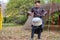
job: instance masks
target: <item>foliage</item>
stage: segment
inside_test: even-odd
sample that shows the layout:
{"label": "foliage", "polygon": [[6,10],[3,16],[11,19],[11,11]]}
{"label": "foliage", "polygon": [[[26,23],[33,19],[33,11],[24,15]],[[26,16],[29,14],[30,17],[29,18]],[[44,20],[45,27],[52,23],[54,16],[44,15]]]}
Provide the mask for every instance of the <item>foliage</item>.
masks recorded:
{"label": "foliage", "polygon": [[[25,23],[25,22],[27,19],[27,13],[31,8],[33,5],[35,1],[36,0],[10,0],[9,3],[8,3],[6,8],[8,9],[5,10],[6,14],[6,18],[3,19],[5,19],[4,22],[4,24],[6,20],[6,23],[14,23],[21,24]],[[60,0],[54,0],[56,1],[52,0],[53,1],[49,0],[49,2],[53,2],[51,1],[56,2],[58,2],[59,4]],[[57,21],[57,14],[53,14],[55,15],[54,19],[55,17],[55,22],[58,22]],[[44,4],[44,0],[40,0],[42,4]],[[51,18],[50,16],[49,22],[51,22]],[[56,24],[57,23],[55,23],[55,24]]]}
{"label": "foliage", "polygon": [[[58,24],[58,15],[59,17],[58,12],[54,12],[54,23],[55,25]],[[50,16],[49,19],[49,24],[52,24],[52,16]]]}
{"label": "foliage", "polygon": [[[19,23],[24,23],[26,21],[27,18],[27,12],[28,12],[28,10],[30,10],[33,5],[35,0],[10,0],[9,3],[7,4],[7,8],[5,12],[6,12],[6,23],[8,23],[8,22],[13,22],[14,23],[15,22],[15,23],[18,23],[19,22]],[[25,17],[22,17],[21,15],[24,15]],[[40,2],[43,3],[43,2]],[[19,16],[19,17],[18,17]],[[20,20],[20,21],[19,21]],[[16,22],[15,21],[16,21]],[[18,21],[18,22],[17,22]]]}
{"label": "foliage", "polygon": [[[6,15],[7,18],[6,19],[7,24],[8,22],[12,22],[16,21],[21,20],[18,22],[22,23],[24,23],[26,21],[27,17],[27,12],[31,7],[33,4],[34,0],[33,1],[31,0],[10,0],[8,4],[7,3]],[[20,16],[23,15],[25,16]],[[19,16],[19,17],[18,18],[18,16]],[[16,23],[17,23],[17,22],[16,22]]]}

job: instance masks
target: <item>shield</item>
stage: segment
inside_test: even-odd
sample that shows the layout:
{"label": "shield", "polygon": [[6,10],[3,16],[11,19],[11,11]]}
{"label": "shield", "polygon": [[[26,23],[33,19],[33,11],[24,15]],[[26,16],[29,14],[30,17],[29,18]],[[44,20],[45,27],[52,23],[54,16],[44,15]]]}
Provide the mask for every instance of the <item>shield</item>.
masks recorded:
{"label": "shield", "polygon": [[38,26],[42,25],[42,19],[38,17],[34,17],[32,20],[32,25],[34,26]]}

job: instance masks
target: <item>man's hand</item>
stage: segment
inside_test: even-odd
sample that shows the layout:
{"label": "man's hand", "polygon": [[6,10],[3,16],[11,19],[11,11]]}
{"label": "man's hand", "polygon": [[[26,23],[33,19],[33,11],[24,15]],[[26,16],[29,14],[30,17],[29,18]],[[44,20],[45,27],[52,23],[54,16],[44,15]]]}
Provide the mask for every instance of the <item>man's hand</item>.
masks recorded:
{"label": "man's hand", "polygon": [[47,11],[45,11],[43,15],[44,17],[46,15]]}
{"label": "man's hand", "polygon": [[40,14],[37,14],[37,16],[40,16]]}
{"label": "man's hand", "polygon": [[34,16],[34,12],[32,12],[28,11],[28,14],[33,17]]}
{"label": "man's hand", "polygon": [[34,13],[31,13],[32,18],[34,15]]}

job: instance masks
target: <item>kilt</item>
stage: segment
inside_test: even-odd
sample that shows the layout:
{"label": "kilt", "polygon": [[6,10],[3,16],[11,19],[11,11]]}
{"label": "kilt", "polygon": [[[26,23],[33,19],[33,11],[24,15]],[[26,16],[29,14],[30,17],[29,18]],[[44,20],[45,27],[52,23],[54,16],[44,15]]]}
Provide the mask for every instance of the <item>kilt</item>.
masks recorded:
{"label": "kilt", "polygon": [[39,34],[39,33],[43,32],[43,30],[42,25],[41,25],[37,27],[32,25],[32,32],[33,30],[35,34]]}

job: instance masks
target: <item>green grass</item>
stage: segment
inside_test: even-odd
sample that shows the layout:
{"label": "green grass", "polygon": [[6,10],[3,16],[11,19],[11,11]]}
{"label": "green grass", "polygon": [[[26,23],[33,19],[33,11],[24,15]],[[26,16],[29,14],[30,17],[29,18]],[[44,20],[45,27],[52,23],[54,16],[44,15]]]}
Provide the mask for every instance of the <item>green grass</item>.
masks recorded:
{"label": "green grass", "polygon": [[16,24],[12,23],[3,23],[3,26],[16,26]]}
{"label": "green grass", "polygon": [[3,23],[3,27],[9,27],[10,26],[11,27],[22,26],[21,24],[17,24],[11,23]]}

